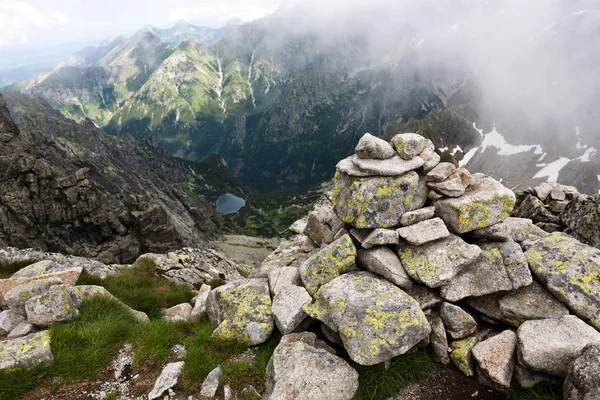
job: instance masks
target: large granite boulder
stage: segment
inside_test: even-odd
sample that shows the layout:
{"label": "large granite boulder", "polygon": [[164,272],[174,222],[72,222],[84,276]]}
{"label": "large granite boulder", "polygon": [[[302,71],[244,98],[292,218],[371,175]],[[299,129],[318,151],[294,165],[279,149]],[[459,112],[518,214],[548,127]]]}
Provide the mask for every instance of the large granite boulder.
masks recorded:
{"label": "large granite boulder", "polygon": [[298,268],[309,256],[302,248],[307,237],[303,235],[297,235],[288,240],[282,241],[277,248],[272,253],[268,255],[258,268],[251,272],[249,276],[251,278],[267,278],[272,271],[285,267],[291,267]]}
{"label": "large granite boulder", "polygon": [[523,201],[516,207],[512,213],[513,217],[517,217],[530,219],[535,223],[543,223],[560,224],[560,218],[547,209],[542,201],[533,195],[527,195]]}
{"label": "large granite boulder", "polygon": [[549,236],[538,241],[531,246],[525,254],[534,275],[543,286],[574,313],[600,330],[600,250],[586,245],[567,235],[559,233],[554,233]]}
{"label": "large granite boulder", "polygon": [[514,193],[492,178],[482,174],[475,174],[471,184],[463,195],[457,198],[442,198],[434,203],[437,216],[441,217],[451,230],[460,234],[487,227],[501,222],[510,216],[516,202]]}
{"label": "large granite boulder", "polygon": [[412,281],[404,269],[398,257],[387,247],[377,247],[369,250],[363,249],[358,250],[358,261],[361,267],[371,272],[381,276],[403,289],[410,289],[412,286]]}
{"label": "large granite boulder", "polygon": [[480,382],[501,392],[507,392],[509,391],[516,363],[516,358],[517,338],[515,333],[509,329],[479,343],[473,348],[472,353],[477,365],[478,375]]}
{"label": "large granite boulder", "polygon": [[466,297],[481,296],[497,292],[514,290],[532,284],[532,277],[524,254],[517,243],[510,241],[506,242],[481,243],[481,254],[477,260],[463,269],[441,289],[440,294],[449,301],[457,301]]}
{"label": "large granite boulder", "polygon": [[593,400],[600,399],[600,345],[594,344],[586,347],[578,358],[573,361],[569,367],[568,374],[564,386],[564,400]]}
{"label": "large granite boulder", "polygon": [[312,296],[318,291],[321,286],[327,283],[336,277],[349,271],[355,268],[356,262],[356,249],[349,235],[346,234],[321,250],[309,258],[300,266],[299,270],[300,276],[305,287]]}
{"label": "large granite boulder", "polygon": [[58,278],[48,278],[28,282],[18,286],[8,291],[4,297],[4,302],[12,311],[24,316],[26,315],[25,306],[26,301],[30,299],[46,292],[50,287],[58,285],[63,285],[63,281]]}
{"label": "large granite boulder", "polygon": [[272,304],[270,296],[268,282],[265,280],[254,279],[246,281],[236,281],[213,289],[209,294],[206,305],[207,313],[211,323],[215,327],[212,336],[225,341],[236,341],[249,345],[255,345],[265,342],[270,336],[274,328],[274,323],[271,310]]}
{"label": "large granite boulder", "polygon": [[561,220],[569,229],[571,234],[581,241],[595,247],[600,248],[600,193],[594,195],[580,198],[569,202],[565,209],[560,216]]}
{"label": "large granite boulder", "polygon": [[361,137],[355,149],[355,152],[358,157],[365,159],[387,159],[396,155],[396,152],[391,144],[382,139],[376,137],[368,133],[367,133]]}
{"label": "large granite boulder", "polygon": [[279,291],[277,295],[273,298],[272,311],[275,322],[277,327],[282,334],[287,334],[291,333],[304,321],[307,316],[303,309],[304,304],[308,303],[313,300],[305,288],[297,286],[286,286]]}
{"label": "large granite boulder", "polygon": [[73,288],[63,285],[52,286],[41,295],[31,298],[24,303],[28,321],[33,324],[46,327],[58,322],[64,322],[69,321],[77,315],[81,304],[81,300]]}
{"label": "large granite boulder", "polygon": [[314,303],[305,305],[304,309],[308,315],[325,323],[334,331],[338,332],[350,357],[356,362],[362,365],[373,365],[405,353],[427,337],[432,329],[418,303],[395,285],[368,272],[352,272],[336,278],[322,287],[316,294]]}
{"label": "large granite boulder", "polygon": [[231,260],[221,253],[211,249],[184,248],[170,253],[166,255],[180,267],[172,268],[162,273],[163,277],[175,283],[198,287],[202,284],[214,279],[224,279],[228,281],[242,278],[242,273],[250,272],[251,268],[244,264]]}
{"label": "large granite boulder", "polygon": [[412,159],[422,152],[425,147],[427,139],[420,135],[413,133],[402,133],[394,136],[391,141],[391,144],[398,153],[401,158],[405,160],[410,160]]}
{"label": "large granite boulder", "polygon": [[427,220],[408,226],[397,229],[398,235],[409,244],[417,246],[423,245],[430,242],[450,236],[450,234],[443,221],[439,218],[432,218],[434,219]]}
{"label": "large granite boulder", "polygon": [[399,225],[401,217],[405,212],[415,210],[423,206],[427,198],[426,192],[424,199],[418,174],[412,171],[400,176],[389,176],[355,177],[338,170],[335,177],[335,185],[332,195],[332,199],[334,210],[341,220],[358,228],[387,228]]}
{"label": "large granite boulder", "polygon": [[519,356],[519,360],[527,367],[540,372],[562,377],[567,375],[569,364],[575,360],[586,346],[590,344],[600,344],[600,333],[575,316],[566,316],[556,319],[534,320],[524,322],[519,328],[517,332]]}
{"label": "large granite boulder", "polygon": [[358,388],[358,373],[343,359],[329,352],[326,344],[317,339],[315,334],[306,332],[284,336],[275,350],[268,364],[266,372],[266,384],[262,400],[294,400],[298,399],[313,400],[351,400]]}
{"label": "large granite boulder", "polygon": [[474,230],[473,234],[475,238],[493,241],[503,241],[512,240],[519,243],[529,240],[534,241],[549,235],[550,234],[533,224],[532,220],[524,218],[509,217],[504,221],[486,228]]}
{"label": "large granite boulder", "polygon": [[5,310],[0,312],[0,336],[6,336],[15,328],[21,323],[25,321],[25,317],[19,313],[17,313],[11,310]]}
{"label": "large granite boulder", "polygon": [[478,326],[476,321],[472,316],[459,306],[445,302],[441,305],[439,313],[448,333],[452,339],[461,339],[476,332]]}
{"label": "large granite boulder", "polygon": [[51,351],[50,342],[50,335],[47,330],[42,332],[34,333],[24,337],[5,341],[0,341],[0,370],[25,369],[47,366],[52,363],[54,359]]}
{"label": "large granite boulder", "polygon": [[465,267],[476,260],[481,253],[481,249],[475,245],[469,245],[462,239],[455,235],[450,235],[449,237],[428,243],[422,246],[416,246],[405,244],[401,244],[396,248],[403,266],[407,273],[415,280],[432,288],[440,287],[448,282],[453,278]]}

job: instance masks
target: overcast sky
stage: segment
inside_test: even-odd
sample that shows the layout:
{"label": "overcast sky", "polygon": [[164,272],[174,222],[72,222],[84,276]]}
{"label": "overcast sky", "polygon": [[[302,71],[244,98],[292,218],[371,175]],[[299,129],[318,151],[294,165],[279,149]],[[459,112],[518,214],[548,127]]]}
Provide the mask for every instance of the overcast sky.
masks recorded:
{"label": "overcast sky", "polygon": [[274,12],[283,3],[289,3],[289,0],[0,0],[0,50],[9,50],[19,47],[39,47],[50,44],[98,40],[115,35],[132,33],[148,23],[158,27],[168,27],[183,19],[195,24],[218,27],[231,18],[236,17],[248,22]]}

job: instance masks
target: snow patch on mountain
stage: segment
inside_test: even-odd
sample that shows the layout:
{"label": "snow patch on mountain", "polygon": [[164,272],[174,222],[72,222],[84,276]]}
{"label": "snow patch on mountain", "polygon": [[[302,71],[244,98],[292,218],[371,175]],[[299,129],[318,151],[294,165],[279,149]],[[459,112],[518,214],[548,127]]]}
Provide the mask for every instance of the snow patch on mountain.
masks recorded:
{"label": "snow patch on mountain", "polygon": [[554,182],[558,181],[559,173],[566,165],[572,161],[572,160],[566,157],[560,157],[559,159],[551,163],[546,165],[543,169],[533,176],[533,178],[543,178],[547,177],[547,181]]}

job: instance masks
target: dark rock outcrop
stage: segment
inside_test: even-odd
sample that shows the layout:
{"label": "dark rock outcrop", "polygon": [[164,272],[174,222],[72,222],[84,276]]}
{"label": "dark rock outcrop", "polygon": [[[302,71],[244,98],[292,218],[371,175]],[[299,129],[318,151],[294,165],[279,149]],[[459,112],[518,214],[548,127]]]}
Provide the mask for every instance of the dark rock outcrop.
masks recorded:
{"label": "dark rock outcrop", "polygon": [[189,173],[183,164],[149,142],[110,138],[90,122],[80,125],[64,117],[43,101],[12,93],[7,99],[15,120],[11,118],[6,102],[0,96],[0,246],[31,247],[45,251],[55,251],[93,258],[106,262],[132,262],[140,254],[146,252],[164,252],[185,246],[198,247],[219,235],[220,218],[211,205],[202,198],[194,199],[186,195],[175,183],[184,181]]}

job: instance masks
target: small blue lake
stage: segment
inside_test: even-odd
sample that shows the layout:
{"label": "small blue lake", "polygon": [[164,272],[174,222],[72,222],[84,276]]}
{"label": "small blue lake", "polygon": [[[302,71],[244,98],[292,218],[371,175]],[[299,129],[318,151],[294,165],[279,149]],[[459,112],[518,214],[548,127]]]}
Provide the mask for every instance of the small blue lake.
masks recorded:
{"label": "small blue lake", "polygon": [[237,212],[239,209],[245,205],[245,200],[231,194],[226,194],[220,196],[217,200],[216,205],[217,203],[217,209],[218,213],[223,214],[229,214]]}

